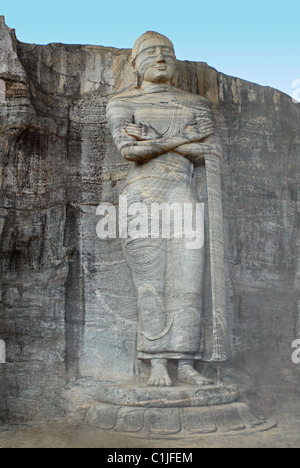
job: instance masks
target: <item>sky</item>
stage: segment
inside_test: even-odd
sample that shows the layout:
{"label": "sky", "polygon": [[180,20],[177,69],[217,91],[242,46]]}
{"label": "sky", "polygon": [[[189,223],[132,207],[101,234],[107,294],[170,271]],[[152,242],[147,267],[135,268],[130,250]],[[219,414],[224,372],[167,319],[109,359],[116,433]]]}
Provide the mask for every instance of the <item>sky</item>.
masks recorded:
{"label": "sky", "polygon": [[179,60],[206,62],[211,66],[226,74],[278,89],[300,100],[300,1],[288,0],[284,2],[265,0],[238,1],[234,0],[147,0],[83,0],[53,0],[46,2],[39,0],[13,0],[0,6],[0,15],[4,15],[8,26],[15,29],[18,39],[23,42],[41,44],[54,42],[111,46],[119,48],[131,48],[136,38],[148,30],[155,30],[169,37],[175,45],[176,55]]}

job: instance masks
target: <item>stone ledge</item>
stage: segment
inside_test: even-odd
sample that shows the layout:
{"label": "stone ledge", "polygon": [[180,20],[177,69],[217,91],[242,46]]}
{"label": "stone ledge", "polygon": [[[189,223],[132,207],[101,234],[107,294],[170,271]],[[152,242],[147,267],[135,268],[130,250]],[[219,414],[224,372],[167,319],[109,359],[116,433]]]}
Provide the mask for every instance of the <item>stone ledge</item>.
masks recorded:
{"label": "stone ledge", "polygon": [[115,405],[151,408],[168,408],[197,407],[227,404],[237,400],[239,396],[238,388],[234,385],[223,386],[216,386],[216,385],[200,387],[196,386],[180,385],[172,387],[149,387],[145,385],[140,385],[126,384],[122,385],[115,383],[105,383],[99,387],[97,394],[97,398],[99,402]]}

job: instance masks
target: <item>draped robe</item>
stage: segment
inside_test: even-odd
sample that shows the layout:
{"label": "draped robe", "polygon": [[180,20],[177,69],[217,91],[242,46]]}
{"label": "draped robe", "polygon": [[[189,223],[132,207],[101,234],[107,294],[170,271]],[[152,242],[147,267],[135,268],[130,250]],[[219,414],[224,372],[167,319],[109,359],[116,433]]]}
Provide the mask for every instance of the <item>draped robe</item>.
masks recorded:
{"label": "draped robe", "polygon": [[[203,315],[203,295],[205,264],[205,243],[201,248],[189,249],[186,243],[192,240],[184,231],[181,238],[174,237],[174,218],[171,223],[171,238],[150,238],[131,238],[123,239],[123,249],[126,260],[130,268],[137,295],[138,317],[137,356],[141,359],[163,358],[172,359],[202,359],[203,338],[201,334]],[[196,125],[203,121],[214,122],[208,102],[200,96],[169,87],[152,86],[145,90],[136,90],[126,91],[112,98],[107,106],[107,115],[112,134],[119,151],[133,144],[133,139],[125,131],[126,126],[133,123],[152,127],[164,137],[177,137],[187,126]],[[195,206],[199,201],[194,182],[194,160],[171,151],[144,162],[133,162],[126,180],[122,194],[127,196],[129,205],[140,201],[147,206],[150,226],[151,203],[180,204],[184,213],[184,203],[191,203],[195,220]],[[213,134],[204,143],[203,151],[218,147]],[[156,219],[157,224],[162,228],[161,219]]]}

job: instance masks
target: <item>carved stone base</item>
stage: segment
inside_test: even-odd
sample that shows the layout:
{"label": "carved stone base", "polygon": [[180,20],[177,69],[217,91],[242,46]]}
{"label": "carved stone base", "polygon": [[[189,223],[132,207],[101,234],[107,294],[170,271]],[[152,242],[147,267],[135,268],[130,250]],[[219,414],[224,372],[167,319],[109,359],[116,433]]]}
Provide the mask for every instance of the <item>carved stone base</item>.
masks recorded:
{"label": "carved stone base", "polygon": [[187,407],[198,407],[225,404],[230,403],[237,400],[239,395],[237,387],[233,385],[229,386],[218,386],[214,385],[201,387],[186,385],[179,385],[171,387],[149,387],[145,385],[136,385],[130,384],[121,386],[114,384],[105,384],[98,389],[97,400],[103,403],[109,403],[115,405],[154,408]]}
{"label": "carved stone base", "polygon": [[153,436],[157,435],[161,437],[166,436],[180,435],[207,434],[218,433],[224,435],[243,431],[249,432],[264,431],[276,426],[276,420],[258,419],[254,417],[246,404],[236,402],[234,403],[217,406],[193,408],[140,408],[128,406],[123,407],[107,404],[98,404],[90,407],[86,417],[86,422],[90,425],[98,428],[120,432],[125,432],[143,436],[149,435]]}
{"label": "carved stone base", "polygon": [[276,421],[255,417],[246,403],[237,402],[238,394],[236,387],[232,386],[220,387],[214,386],[204,387],[180,386],[168,388],[161,388],[141,386],[123,386],[105,384],[98,390],[98,397],[102,402],[89,407],[86,417],[86,421],[89,425],[103,429],[130,433],[141,437],[150,435],[151,437],[186,436],[217,433],[223,435],[241,432],[252,432],[268,430],[276,425]]}

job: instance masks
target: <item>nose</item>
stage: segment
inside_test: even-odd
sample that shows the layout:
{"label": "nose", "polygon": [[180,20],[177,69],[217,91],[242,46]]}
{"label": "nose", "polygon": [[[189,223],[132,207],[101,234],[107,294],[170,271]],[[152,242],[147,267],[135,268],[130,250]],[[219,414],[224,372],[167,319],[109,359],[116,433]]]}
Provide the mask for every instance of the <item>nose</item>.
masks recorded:
{"label": "nose", "polygon": [[157,57],[158,62],[165,62],[165,58],[163,53],[162,48],[158,48],[158,59]]}

